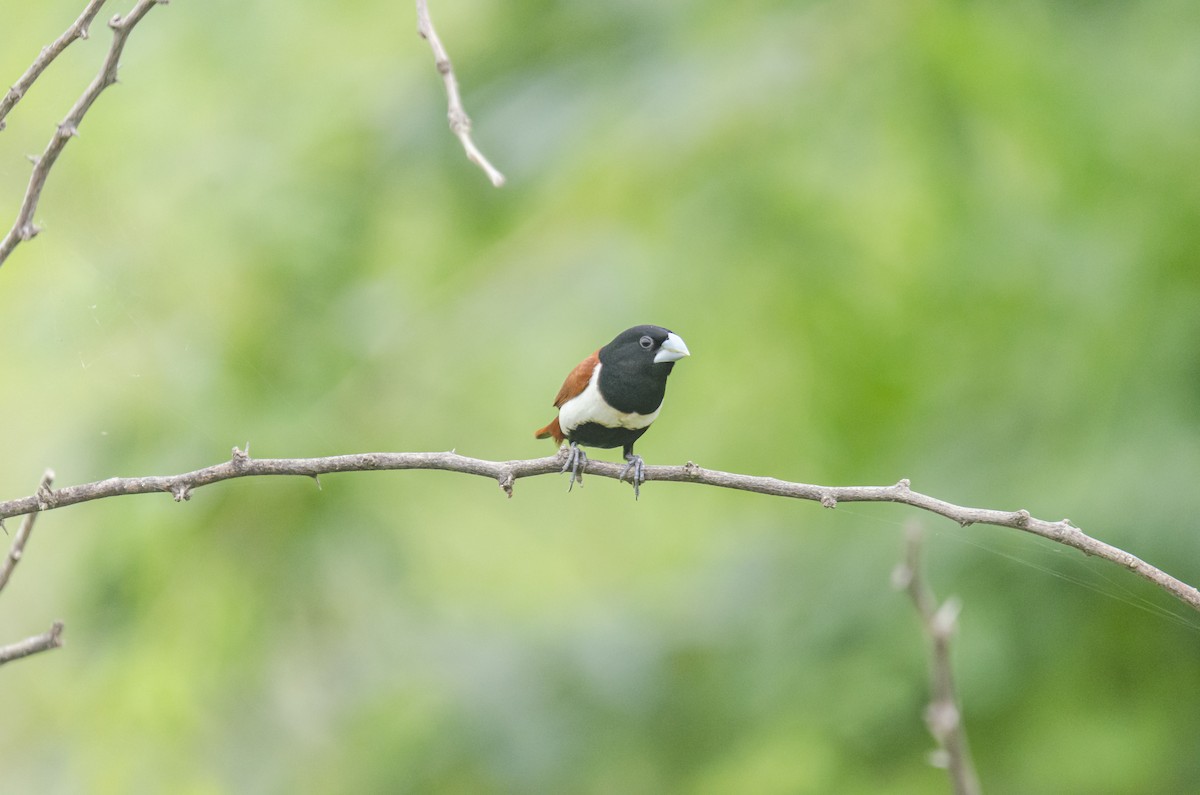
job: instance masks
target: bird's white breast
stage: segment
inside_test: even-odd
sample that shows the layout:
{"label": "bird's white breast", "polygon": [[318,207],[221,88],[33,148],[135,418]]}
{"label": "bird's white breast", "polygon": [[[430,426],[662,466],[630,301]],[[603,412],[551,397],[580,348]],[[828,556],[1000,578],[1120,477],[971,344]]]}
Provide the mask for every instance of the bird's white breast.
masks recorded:
{"label": "bird's white breast", "polygon": [[620,412],[605,402],[599,391],[599,383],[602,364],[597,363],[587,386],[583,392],[563,404],[559,410],[559,424],[564,433],[568,434],[577,427],[590,421],[611,428],[641,429],[650,425],[657,417],[661,409],[661,405],[649,414],[641,414],[634,412]]}

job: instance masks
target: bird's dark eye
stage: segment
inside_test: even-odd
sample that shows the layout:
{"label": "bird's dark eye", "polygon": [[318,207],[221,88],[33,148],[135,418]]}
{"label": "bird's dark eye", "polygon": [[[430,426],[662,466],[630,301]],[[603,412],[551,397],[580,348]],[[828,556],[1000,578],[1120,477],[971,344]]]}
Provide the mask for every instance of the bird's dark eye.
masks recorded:
{"label": "bird's dark eye", "polygon": [[648,350],[653,347],[653,339],[649,336],[642,336],[639,341],[640,346],[644,349]]}

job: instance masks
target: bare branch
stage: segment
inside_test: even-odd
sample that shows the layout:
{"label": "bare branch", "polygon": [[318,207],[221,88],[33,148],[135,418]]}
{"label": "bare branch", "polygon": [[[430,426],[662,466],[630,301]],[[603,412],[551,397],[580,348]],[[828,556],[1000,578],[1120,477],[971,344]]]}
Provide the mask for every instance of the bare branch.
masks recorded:
{"label": "bare branch", "polygon": [[[38,514],[38,510],[27,514],[11,544],[9,553],[0,564],[0,591],[6,586],[17,564],[20,560]],[[46,470],[40,482],[36,496],[41,496],[49,493],[54,477],[53,470]]]}
{"label": "bare branch", "polygon": [[33,238],[40,230],[33,222],[33,217],[51,169],[70,139],[77,135],[82,119],[104,89],[117,82],[119,63],[126,41],[134,28],[156,4],[165,4],[167,0],[139,0],[126,17],[114,16],[109,23],[114,35],[110,49],[98,73],[58,127],[41,156],[36,160],[24,198],[14,225],[0,243],[0,266],[18,245]]}
{"label": "bare branch", "polygon": [[930,660],[931,700],[925,712],[925,721],[939,748],[933,757],[934,764],[947,769],[955,795],[979,795],[981,791],[968,748],[966,732],[956,688],[950,656],[950,640],[955,631],[960,604],[956,599],[950,598],[940,605],[921,574],[920,559],[921,533],[915,526],[908,529],[905,562],[898,566],[893,575],[893,584],[907,592],[917,610],[930,643]]}
{"label": "bare branch", "polygon": [[5,663],[38,653],[61,647],[63,643],[62,636],[64,626],[62,622],[54,622],[50,631],[0,648],[0,665]]}
{"label": "bare branch", "polygon": [[[253,459],[236,447],[231,461],[179,475],[119,478],[72,486],[0,503],[0,519],[113,496],[148,493],[171,493],[177,501],[188,500],[195,489],[231,478],[274,475],[313,477],[329,473],[376,470],[441,470],[493,478],[510,497],[516,479],[561,472],[565,453],[545,458],[496,462],[465,457],[452,452],[414,453],[364,453],[305,459]],[[912,490],[906,478],[891,486],[822,486],[704,469],[690,462],[682,466],[646,466],[645,480],[690,483],[814,501],[832,509],[840,502],[890,502],[908,505],[949,518],[964,527],[976,523],[1012,528],[1037,535],[1125,567],[1200,612],[1200,590],[1124,551],[1089,536],[1066,520],[1051,522],[1032,517],[1027,510],[1003,511],[959,506]],[[624,465],[589,459],[584,468],[585,473],[619,480]]]}
{"label": "bare branch", "polygon": [[465,110],[461,98],[456,77],[448,54],[437,35],[430,17],[427,0],[416,0],[418,24],[418,33],[430,43],[435,59],[436,68],[443,78],[448,98],[448,118],[450,129],[459,139],[469,160],[481,168],[495,187],[501,187],[505,182],[505,177],[493,166],[476,146],[471,137],[471,121]]}
{"label": "bare branch", "polygon": [[5,118],[55,58],[77,39],[88,38],[89,26],[107,0],[90,0],[84,10],[72,25],[55,41],[42,49],[39,55],[26,71],[0,100],[0,132],[5,128]]}

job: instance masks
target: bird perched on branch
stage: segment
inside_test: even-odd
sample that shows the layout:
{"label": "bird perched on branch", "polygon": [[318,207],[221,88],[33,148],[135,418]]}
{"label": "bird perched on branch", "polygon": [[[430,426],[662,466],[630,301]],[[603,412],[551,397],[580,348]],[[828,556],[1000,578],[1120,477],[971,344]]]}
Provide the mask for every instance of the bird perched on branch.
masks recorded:
{"label": "bird perched on branch", "polygon": [[627,464],[620,474],[621,480],[630,475],[637,499],[644,476],[642,457],[633,453],[633,446],[658,416],[664,397],[667,379],[677,361],[691,354],[683,340],[671,331],[655,325],[641,325],[628,329],[588,357],[568,375],[553,404],[560,412],[549,424],[535,432],[536,439],[553,438],[556,443],[569,442],[569,454],[562,471],[571,473],[569,489],[582,480],[581,472],[588,458],[579,445],[602,448],[622,447]]}

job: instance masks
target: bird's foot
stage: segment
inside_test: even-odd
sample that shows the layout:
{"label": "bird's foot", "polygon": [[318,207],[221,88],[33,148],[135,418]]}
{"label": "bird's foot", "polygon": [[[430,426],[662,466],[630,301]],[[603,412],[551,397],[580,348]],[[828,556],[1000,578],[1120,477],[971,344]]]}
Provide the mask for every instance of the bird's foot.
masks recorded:
{"label": "bird's foot", "polygon": [[571,443],[568,448],[568,454],[565,462],[560,472],[570,472],[570,477],[568,491],[572,490],[574,483],[578,482],[582,488],[583,484],[582,474],[588,460],[584,450],[574,443]]}
{"label": "bird's foot", "polygon": [[619,480],[624,480],[628,474],[632,473],[631,482],[633,486],[635,494],[635,501],[639,496],[641,483],[645,482],[644,465],[642,457],[636,454],[631,453],[625,456],[625,460],[628,462],[619,475]]}

